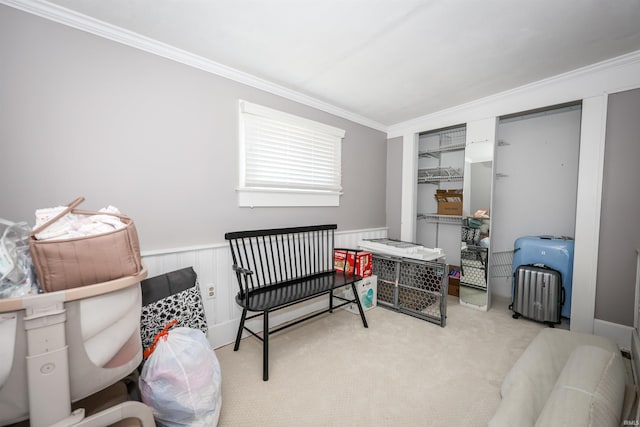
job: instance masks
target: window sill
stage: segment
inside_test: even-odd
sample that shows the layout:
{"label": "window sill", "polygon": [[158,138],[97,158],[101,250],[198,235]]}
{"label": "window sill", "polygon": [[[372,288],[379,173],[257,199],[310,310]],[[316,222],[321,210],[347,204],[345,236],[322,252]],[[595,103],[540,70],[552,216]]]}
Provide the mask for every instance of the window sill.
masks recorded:
{"label": "window sill", "polygon": [[339,206],[339,198],[341,193],[337,192],[311,191],[280,189],[244,188],[237,188],[239,207],[295,207],[328,206]]}

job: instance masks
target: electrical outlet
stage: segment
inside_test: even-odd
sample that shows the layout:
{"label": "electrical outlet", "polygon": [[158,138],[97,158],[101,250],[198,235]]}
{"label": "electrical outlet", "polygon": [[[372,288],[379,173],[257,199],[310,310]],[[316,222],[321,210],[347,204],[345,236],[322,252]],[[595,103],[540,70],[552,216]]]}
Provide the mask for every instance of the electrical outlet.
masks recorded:
{"label": "electrical outlet", "polygon": [[211,299],[215,298],[216,294],[215,290],[215,286],[212,284],[210,284],[206,289],[207,294],[206,295],[207,299]]}

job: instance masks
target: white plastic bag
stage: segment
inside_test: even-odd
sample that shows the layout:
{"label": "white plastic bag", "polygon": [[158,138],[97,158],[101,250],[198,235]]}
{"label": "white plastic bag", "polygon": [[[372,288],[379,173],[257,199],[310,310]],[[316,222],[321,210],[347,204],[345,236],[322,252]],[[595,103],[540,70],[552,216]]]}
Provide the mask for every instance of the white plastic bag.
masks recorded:
{"label": "white plastic bag", "polygon": [[170,427],[185,426],[197,426],[208,427],[217,425],[221,406],[221,374],[219,362],[204,333],[197,329],[179,327],[160,334],[155,349],[143,366],[140,378],[140,388],[143,402],[152,408],[156,423],[160,426]]}
{"label": "white plastic bag", "polygon": [[34,295],[38,293],[38,288],[28,244],[29,234],[31,230],[27,223],[23,222],[16,223],[0,218],[0,298],[17,298],[29,295]]}

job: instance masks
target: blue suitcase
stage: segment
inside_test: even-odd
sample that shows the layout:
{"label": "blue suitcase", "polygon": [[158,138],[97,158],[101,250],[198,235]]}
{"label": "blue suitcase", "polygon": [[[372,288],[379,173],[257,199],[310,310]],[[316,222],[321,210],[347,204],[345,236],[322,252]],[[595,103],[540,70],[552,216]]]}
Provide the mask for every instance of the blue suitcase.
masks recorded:
{"label": "blue suitcase", "polygon": [[[562,284],[565,298],[561,313],[562,317],[570,318],[571,312],[571,303],[574,249],[574,243],[573,239],[564,237],[540,236],[527,236],[516,239],[514,243],[513,268],[514,277],[518,266],[525,265],[542,264],[561,273]],[[512,299],[514,294],[514,288],[512,288]]]}

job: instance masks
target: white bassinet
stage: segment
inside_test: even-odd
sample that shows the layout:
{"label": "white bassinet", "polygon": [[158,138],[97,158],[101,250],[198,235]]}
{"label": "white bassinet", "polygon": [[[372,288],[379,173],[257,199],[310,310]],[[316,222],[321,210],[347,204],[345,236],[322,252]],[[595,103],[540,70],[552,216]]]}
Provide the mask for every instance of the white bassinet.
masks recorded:
{"label": "white bassinet", "polygon": [[155,426],[151,409],[142,403],[132,401],[124,402],[90,416],[85,416],[84,408],[71,411],[71,402],[75,402],[110,386],[133,372],[142,360],[140,333],[141,293],[139,282],[147,276],[146,267],[137,275],[88,286],[14,299],[0,299],[0,410],[0,425],[6,425],[29,418],[31,427],[57,426],[106,426],[127,418],[137,418],[143,426]]}

